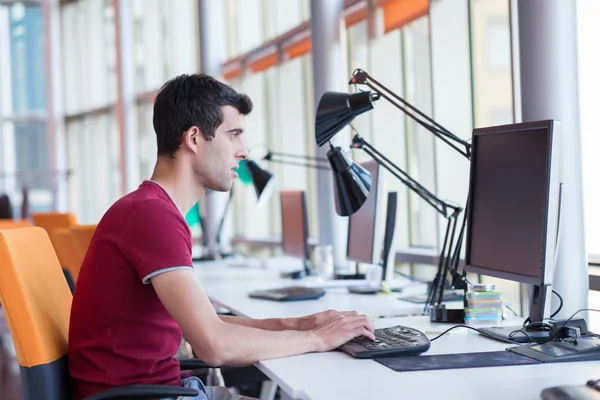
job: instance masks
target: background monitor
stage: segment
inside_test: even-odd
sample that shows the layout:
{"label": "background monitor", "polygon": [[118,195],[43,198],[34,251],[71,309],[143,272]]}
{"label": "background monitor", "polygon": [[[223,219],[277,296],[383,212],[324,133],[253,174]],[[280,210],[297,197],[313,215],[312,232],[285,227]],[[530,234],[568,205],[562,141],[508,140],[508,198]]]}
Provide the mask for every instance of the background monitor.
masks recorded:
{"label": "background monitor", "polygon": [[380,169],[379,164],[375,161],[368,161],[359,164],[371,174],[372,180],[371,190],[365,202],[356,213],[352,214],[349,218],[347,249],[347,259],[356,262],[372,264],[379,264],[381,256],[381,251],[382,239],[380,229],[381,223],[381,219],[376,211],[381,210],[381,200]]}
{"label": "background monitor", "polygon": [[305,191],[280,191],[281,209],[282,233],[282,239],[283,253],[290,256],[299,258],[308,261],[310,257],[308,245],[308,222]]}
{"label": "background monitor", "polygon": [[558,226],[560,191],[559,175],[560,135],[559,123],[550,120],[477,129],[473,130],[469,204],[468,202],[465,270],[472,272],[534,285],[530,314],[530,321],[542,321],[546,286],[552,283]]}

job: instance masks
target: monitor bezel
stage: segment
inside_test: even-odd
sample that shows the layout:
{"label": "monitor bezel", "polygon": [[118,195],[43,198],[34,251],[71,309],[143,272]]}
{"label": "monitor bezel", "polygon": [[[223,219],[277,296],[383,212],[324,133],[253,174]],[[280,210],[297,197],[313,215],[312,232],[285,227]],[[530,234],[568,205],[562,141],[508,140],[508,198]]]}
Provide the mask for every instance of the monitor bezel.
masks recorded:
{"label": "monitor bezel", "polygon": [[[467,229],[466,236],[465,269],[468,272],[539,286],[546,286],[552,284],[554,272],[555,255],[558,226],[560,197],[560,141],[561,135],[560,122],[553,120],[543,120],[532,122],[520,123],[474,129],[472,136],[472,153],[469,184],[469,194],[467,210]],[[549,137],[546,153],[548,160],[547,188],[545,201],[546,205],[543,230],[544,238],[544,249],[540,265],[540,274],[536,277],[491,269],[481,266],[472,264],[471,259],[472,223],[473,198],[471,189],[474,183],[474,172],[477,166],[476,143],[479,137],[484,135],[510,133],[517,131],[524,131],[545,129]]]}

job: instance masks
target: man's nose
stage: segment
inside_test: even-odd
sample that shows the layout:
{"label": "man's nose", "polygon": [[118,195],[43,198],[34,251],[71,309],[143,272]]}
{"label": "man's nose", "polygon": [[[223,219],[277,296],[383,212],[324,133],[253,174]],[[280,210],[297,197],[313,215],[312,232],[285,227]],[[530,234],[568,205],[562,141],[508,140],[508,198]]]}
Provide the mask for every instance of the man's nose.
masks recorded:
{"label": "man's nose", "polygon": [[248,151],[245,145],[244,145],[239,153],[238,152],[237,158],[241,160],[249,159],[248,158],[249,156]]}

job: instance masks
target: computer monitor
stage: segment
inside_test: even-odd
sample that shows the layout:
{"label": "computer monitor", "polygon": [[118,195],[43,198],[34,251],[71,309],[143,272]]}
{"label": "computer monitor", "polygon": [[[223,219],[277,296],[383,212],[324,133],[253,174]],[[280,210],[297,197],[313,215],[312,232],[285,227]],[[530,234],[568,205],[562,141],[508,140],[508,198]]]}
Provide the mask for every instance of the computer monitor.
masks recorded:
{"label": "computer monitor", "polygon": [[312,269],[310,261],[310,256],[308,244],[308,219],[305,192],[296,190],[280,191],[281,209],[282,233],[282,245],[284,254],[302,259],[304,263],[304,270],[290,275],[293,278],[299,278],[303,276],[312,274]]}
{"label": "computer monitor", "polygon": [[[532,285],[529,322],[543,322],[546,290],[552,282],[559,220],[560,190],[559,174],[560,156],[560,123],[552,120],[520,123],[473,130],[470,178],[470,191],[468,204],[465,267],[466,271]],[[514,335],[515,327],[488,329],[489,333],[513,340],[530,341],[526,335]],[[531,338],[548,337],[548,331],[538,330],[541,324],[534,324],[527,332]]]}
{"label": "computer monitor", "polygon": [[361,263],[374,264],[379,264],[381,255],[381,249],[382,241],[380,229],[381,225],[381,216],[376,212],[381,209],[381,200],[380,169],[379,164],[375,161],[368,161],[360,164],[364,168],[370,173],[372,180],[372,185],[369,195],[364,203],[356,213],[352,214],[349,218],[348,229],[347,252],[347,259]]}

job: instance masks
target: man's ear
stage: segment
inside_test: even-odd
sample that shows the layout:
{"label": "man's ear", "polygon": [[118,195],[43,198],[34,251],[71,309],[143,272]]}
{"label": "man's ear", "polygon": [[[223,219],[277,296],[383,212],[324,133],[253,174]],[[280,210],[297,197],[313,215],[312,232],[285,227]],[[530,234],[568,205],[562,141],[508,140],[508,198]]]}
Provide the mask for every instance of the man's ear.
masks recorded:
{"label": "man's ear", "polygon": [[192,125],[188,130],[184,132],[183,141],[182,145],[190,150],[195,153],[199,151],[199,146],[201,146],[204,139],[198,127]]}

